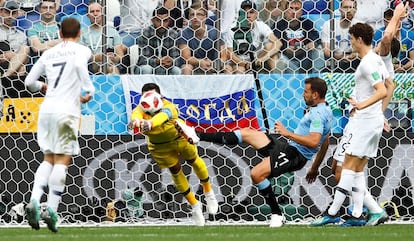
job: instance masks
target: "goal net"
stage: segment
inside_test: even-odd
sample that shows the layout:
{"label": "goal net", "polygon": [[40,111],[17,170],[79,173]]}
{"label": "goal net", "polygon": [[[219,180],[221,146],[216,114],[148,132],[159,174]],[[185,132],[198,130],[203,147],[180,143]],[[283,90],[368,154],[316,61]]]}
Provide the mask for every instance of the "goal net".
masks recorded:
{"label": "goal net", "polygon": [[[159,74],[153,64],[151,74],[143,74],[144,67],[138,71],[141,61],[147,61],[164,51],[143,40],[127,47],[122,60],[115,64],[120,74],[103,73],[110,61],[101,63],[97,73],[90,73],[97,91],[92,101],[82,107],[82,119],[80,138],[81,154],[74,157],[68,171],[65,193],[58,210],[62,225],[109,223],[115,225],[129,225],[190,224],[191,209],[181,194],[175,189],[168,170],[161,170],[155,163],[148,151],[144,137],[129,133],[127,127],[130,111],[137,103],[142,84],[152,82],[159,84],[163,95],[174,102],[180,110],[180,117],[201,131],[227,131],[248,127],[268,132],[272,135],[274,121],[280,121],[290,130],[294,130],[304,114],[305,106],[302,96],[305,78],[318,75],[328,83],[327,101],[334,112],[334,122],[331,141],[327,154],[320,168],[320,173],[315,183],[307,184],[305,177],[311,161],[300,171],[289,173],[271,181],[281,207],[289,223],[306,224],[323,213],[332,201],[335,183],[331,168],[332,156],[347,120],[346,101],[353,84],[353,66],[344,67],[331,57],[324,56],[321,38],[317,37],[315,51],[306,50],[305,61],[293,57],[284,64],[271,67],[270,63],[254,65],[250,54],[242,60],[250,65],[219,61],[220,46],[216,42],[207,49],[199,48],[204,54],[210,50],[215,53],[209,70],[202,73],[195,68],[190,70],[191,75],[186,75],[182,67],[183,49],[174,45],[167,52],[179,51],[173,62],[183,71],[178,76],[171,73]],[[36,140],[38,108],[43,99],[41,94],[28,92],[24,86],[24,76],[1,78],[4,95],[0,125],[0,228],[26,224],[24,217],[24,206],[29,200],[35,172],[43,158]],[[391,103],[385,114],[392,128],[391,132],[382,134],[378,157],[370,159],[366,171],[368,189],[376,200],[383,206],[393,221],[413,223],[414,144],[412,103],[414,98],[413,73],[397,73],[394,79],[397,87]],[[223,223],[228,224],[266,224],[271,212],[250,178],[250,169],[262,159],[253,148],[247,145],[227,146],[202,142],[198,144],[199,154],[206,163],[220,207],[217,215],[208,215],[205,209],[207,224]],[[321,36],[324,23],[340,16],[340,1],[306,1],[302,2],[302,16],[314,22],[314,30]],[[130,0],[106,0],[106,25],[112,26],[120,33],[127,31],[124,18],[133,17],[136,11],[145,5],[129,6]],[[208,1],[210,7],[205,16],[211,25],[222,31],[226,26],[227,14],[224,10],[232,1],[218,1]],[[276,11],[276,1],[256,1],[259,12],[258,18],[272,28],[284,15]],[[62,0],[57,15],[69,15],[70,10],[87,25],[87,1]],[[17,22],[19,29],[26,32],[40,18],[39,9],[25,3],[22,8]],[[183,162],[183,168],[198,199],[204,203],[201,186],[190,166]],[[173,24],[182,23],[182,27],[172,26],[180,31],[190,24],[183,11],[169,11],[177,14]],[[309,66],[299,64],[297,70],[288,64],[296,59],[301,63],[311,59],[311,52],[314,58]],[[113,47],[101,42],[99,46],[104,55],[109,58]],[[347,198],[340,212],[345,214],[350,203]],[[31,56],[25,63],[28,70],[36,56]],[[233,70],[224,74],[225,66],[221,63],[229,63]],[[315,69],[315,61],[324,62],[324,68]],[[281,13],[288,11],[290,5],[278,6]],[[275,61],[281,63],[284,57],[278,52]],[[151,25],[152,10],[147,13],[149,22],[144,27]],[[234,19],[238,18],[239,8],[235,7]],[[182,44],[191,46],[190,40],[185,40]],[[242,1],[233,1],[239,6]],[[120,34],[121,40],[127,36]],[[245,23],[239,22],[239,27]]]}

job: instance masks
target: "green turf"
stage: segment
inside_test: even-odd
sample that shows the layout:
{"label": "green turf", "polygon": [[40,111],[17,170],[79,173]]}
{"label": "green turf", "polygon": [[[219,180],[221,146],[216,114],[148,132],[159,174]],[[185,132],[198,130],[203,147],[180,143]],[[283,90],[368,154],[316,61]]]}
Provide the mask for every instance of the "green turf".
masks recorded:
{"label": "green turf", "polygon": [[294,241],[368,241],[410,241],[414,240],[414,225],[406,225],[388,224],[374,227],[359,227],[345,228],[333,226],[321,227],[311,227],[303,225],[287,225],[281,228],[272,229],[266,226],[244,226],[240,225],[234,226],[207,226],[203,227],[181,226],[149,226],[127,227],[63,227],[59,228],[59,232],[55,234],[50,232],[44,227],[37,231],[26,228],[0,228],[0,236],[2,241],[13,241],[17,240],[28,241],[123,241],[220,241],[281,241],[285,240]]}

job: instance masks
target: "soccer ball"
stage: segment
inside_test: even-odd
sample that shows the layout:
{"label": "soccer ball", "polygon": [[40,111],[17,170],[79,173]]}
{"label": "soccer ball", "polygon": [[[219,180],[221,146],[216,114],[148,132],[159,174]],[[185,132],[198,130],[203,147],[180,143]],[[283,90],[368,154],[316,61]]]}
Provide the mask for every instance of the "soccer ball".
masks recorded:
{"label": "soccer ball", "polygon": [[149,92],[145,92],[141,97],[139,105],[144,112],[148,114],[153,115],[163,108],[163,103],[161,95],[154,91],[147,91]]}

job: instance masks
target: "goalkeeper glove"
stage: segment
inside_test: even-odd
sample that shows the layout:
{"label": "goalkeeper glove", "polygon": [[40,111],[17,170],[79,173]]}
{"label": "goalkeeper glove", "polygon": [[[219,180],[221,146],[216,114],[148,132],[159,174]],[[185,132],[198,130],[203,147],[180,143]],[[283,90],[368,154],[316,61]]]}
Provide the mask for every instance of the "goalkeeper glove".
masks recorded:
{"label": "goalkeeper glove", "polygon": [[128,128],[128,130],[133,130],[135,128],[140,128],[140,124],[141,120],[139,119],[134,119],[130,121],[127,126]]}
{"label": "goalkeeper glove", "polygon": [[152,128],[152,121],[148,120],[142,120],[140,124],[140,128],[141,132],[145,133],[150,131]]}

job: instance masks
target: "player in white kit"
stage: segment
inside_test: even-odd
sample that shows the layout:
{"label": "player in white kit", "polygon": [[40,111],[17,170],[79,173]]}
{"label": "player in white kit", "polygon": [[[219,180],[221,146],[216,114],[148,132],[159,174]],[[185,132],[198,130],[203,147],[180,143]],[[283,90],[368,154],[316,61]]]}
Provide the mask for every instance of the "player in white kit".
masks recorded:
{"label": "player in white kit", "polygon": [[[382,106],[382,110],[385,111],[392,97],[395,87],[393,80],[395,74],[392,62],[392,58],[396,56],[399,52],[400,45],[396,37],[399,31],[401,21],[406,16],[407,6],[402,3],[395,8],[394,15],[387,25],[380,43],[375,48],[375,52],[380,55],[386,67],[390,77],[385,79],[385,84],[387,91],[387,97],[383,99]],[[340,179],[343,164],[345,156],[345,151],[348,146],[350,138],[352,138],[348,130],[348,126],[345,126],[342,136],[338,144],[333,156],[332,171],[335,176],[336,183],[338,183]],[[381,208],[371,195],[368,190],[365,190],[364,200],[363,202],[368,211],[368,219],[366,225],[371,226],[380,224],[388,220],[388,216],[385,211]],[[311,224],[315,226],[320,226],[341,221],[338,217],[331,218],[327,217],[323,217]],[[384,125],[384,130],[389,131],[389,127],[386,122]]]}
{"label": "player in white kit", "polygon": [[[396,35],[398,34],[402,19],[407,16],[407,6],[402,3],[396,6],[393,16],[387,25],[382,38],[379,44],[374,49],[377,54],[380,55],[386,67],[390,77],[386,79],[385,84],[387,91],[387,97],[383,99],[382,106],[382,110],[385,111],[393,95],[395,89],[395,85],[393,81],[395,74],[394,68],[392,63],[392,59],[398,55],[400,48],[400,43],[399,43]],[[335,176],[336,181],[339,182],[340,176],[340,172],[342,168],[336,168],[336,165],[341,167],[345,156],[345,151],[347,144],[349,138],[347,129],[345,126],[343,133],[343,135],[333,156],[334,161],[333,166],[333,172]],[[384,126],[384,130],[388,131],[390,126]]]}
{"label": "player in white kit", "polygon": [[382,109],[382,101],[387,95],[387,91],[384,83],[389,74],[381,57],[373,52],[371,45],[373,33],[373,29],[367,24],[358,23],[350,27],[351,43],[353,50],[359,54],[361,62],[356,71],[355,76],[355,85],[352,97],[348,100],[352,106],[350,118],[346,128],[347,144],[342,150],[345,150],[345,158],[340,179],[335,192],[334,200],[324,217],[314,223],[316,226],[324,220],[339,220],[337,214],[347,195],[352,194],[354,205],[352,213],[352,217],[342,224],[344,226],[361,226],[366,224],[366,221],[362,214],[363,203],[366,189],[364,170],[369,158],[376,156],[379,142],[381,136],[384,123],[384,119]]}
{"label": "player in white kit", "polygon": [[[41,91],[46,93],[39,111],[37,137],[39,146],[44,155],[44,160],[36,170],[30,202],[26,207],[26,212],[29,224],[34,229],[39,230],[39,219],[42,218],[52,232],[57,232],[57,223],[58,219],[57,210],[65,185],[67,167],[71,163],[72,155],[78,155],[80,150],[77,138],[79,128],[81,104],[89,101],[92,97],[95,89],[89,77],[87,65],[92,53],[88,48],[77,43],[80,36],[80,24],[76,19],[68,18],[61,23],[60,33],[62,41],[54,47],[44,52],[29,73],[24,84],[32,91]],[[47,201],[47,208],[41,212],[39,208],[39,202],[47,185],[49,189]],[[46,74],[47,84],[38,80],[42,74]]]}

